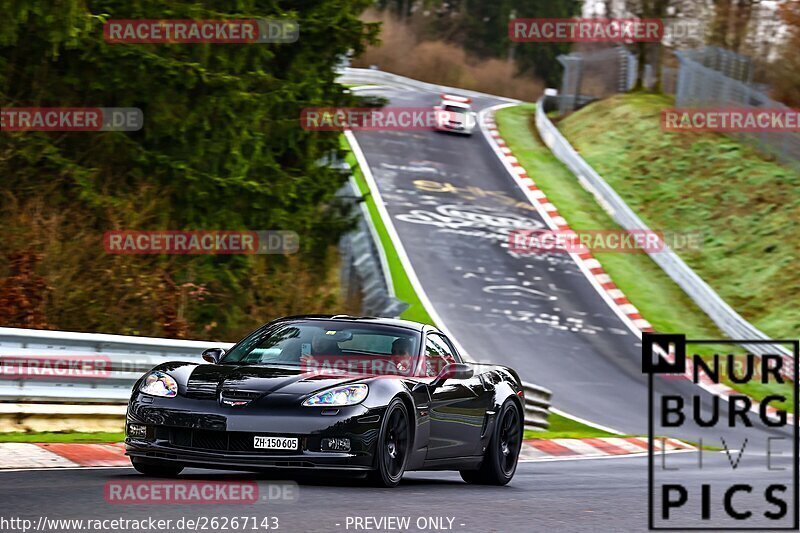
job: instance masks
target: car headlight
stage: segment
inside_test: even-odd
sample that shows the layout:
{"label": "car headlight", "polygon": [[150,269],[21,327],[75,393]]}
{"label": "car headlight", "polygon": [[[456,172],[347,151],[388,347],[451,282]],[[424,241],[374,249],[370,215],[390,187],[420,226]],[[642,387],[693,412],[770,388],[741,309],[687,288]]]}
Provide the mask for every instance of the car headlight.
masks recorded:
{"label": "car headlight", "polygon": [[312,396],[303,402],[302,406],[348,406],[357,404],[363,401],[368,395],[368,386],[365,384],[356,384],[333,388],[320,392]]}
{"label": "car headlight", "polygon": [[178,388],[177,383],[170,375],[160,371],[153,371],[146,376],[139,388],[140,392],[154,396],[165,397],[173,397],[177,395]]}

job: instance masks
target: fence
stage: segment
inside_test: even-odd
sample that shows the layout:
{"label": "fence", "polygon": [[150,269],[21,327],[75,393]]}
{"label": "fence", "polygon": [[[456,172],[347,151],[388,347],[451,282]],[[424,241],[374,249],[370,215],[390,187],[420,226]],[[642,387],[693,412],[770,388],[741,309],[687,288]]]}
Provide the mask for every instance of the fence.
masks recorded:
{"label": "fence", "polygon": [[[773,100],[764,92],[750,83],[752,76],[752,66],[749,58],[713,47],[707,47],[700,50],[676,52],[680,65],[676,90],[676,107],[681,108],[703,107],[720,108],[739,108],[774,109],[791,110],[788,106]],[[764,152],[773,155],[782,161],[795,166],[800,166],[800,133],[792,132],[743,132],[730,134],[736,138],[753,145]]]}
{"label": "fence", "polygon": [[[632,211],[622,199],[608,184],[575,150],[549,119],[546,113],[547,102],[543,98],[538,101],[536,112],[536,125],[541,137],[556,157],[566,165],[586,189],[593,194],[620,226],[627,230],[649,230],[642,220]],[[675,253],[667,249],[649,255],[717,325],[726,334],[732,339],[743,340],[765,340],[770,338],[748,322],[735,311]],[[783,366],[787,375],[791,376],[792,362],[791,352],[785,349],[776,349],[775,345],[758,345],[748,345],[749,351],[758,355],[781,353],[789,364]]]}
{"label": "fence", "polygon": [[[358,201],[359,213],[356,229],[342,237],[339,244],[342,263],[341,275],[342,289],[348,301],[353,302],[360,301],[360,311],[362,315],[385,317],[398,317],[409,305],[395,297],[392,280],[383,250],[367,209],[363,201]],[[341,197],[360,198],[360,191],[352,178],[339,194]]]}
{"label": "fence", "polygon": [[[762,86],[753,84],[753,63],[751,58],[716,47],[711,46],[698,49],[675,52],[679,68],[664,65],[661,70],[661,90],[666,94],[675,94],[677,108],[705,107],[716,108],[752,108],[790,110],[787,106],[769,98]],[[558,104],[559,115],[563,115],[578,109],[592,101],[631,90],[636,82],[638,59],[623,46],[575,53],[557,57],[564,69]],[[731,136],[754,146],[763,152],[793,166],[800,166],[800,132],[732,132]],[[655,69],[652,65],[645,65],[643,85],[648,88],[656,87]]]}
{"label": "fence", "polygon": [[562,55],[557,58],[564,68],[559,100],[559,113],[563,115],[581,107],[589,102],[632,89],[635,85],[638,65],[637,58],[624,47],[617,46],[585,52],[578,52]]}
{"label": "fence", "polygon": [[662,69],[661,87],[663,94],[676,94],[678,87],[678,83],[679,69],[665,66]]}
{"label": "fence", "polygon": [[[201,351],[213,347],[230,348],[233,344],[227,343],[178,340],[112,335],[7,328],[0,328],[0,358],[24,358],[28,360],[50,356],[68,357],[77,355],[101,357],[110,363],[110,373],[101,377],[60,377],[56,379],[21,377],[10,378],[0,372],[0,402],[19,404],[20,413],[26,412],[23,404],[30,402],[53,404],[96,404],[94,408],[85,412],[87,416],[104,412],[105,404],[127,404],[134,383],[141,375],[160,363],[175,361],[201,362]],[[525,425],[530,428],[547,429],[551,394],[549,390],[524,382],[525,400]]]}
{"label": "fence", "polygon": [[752,84],[753,70],[753,63],[750,57],[730,51],[714,46],[709,46],[698,49],[696,49],[675,53],[679,58],[682,57],[690,60],[704,67],[720,73],[728,78],[748,84]]}

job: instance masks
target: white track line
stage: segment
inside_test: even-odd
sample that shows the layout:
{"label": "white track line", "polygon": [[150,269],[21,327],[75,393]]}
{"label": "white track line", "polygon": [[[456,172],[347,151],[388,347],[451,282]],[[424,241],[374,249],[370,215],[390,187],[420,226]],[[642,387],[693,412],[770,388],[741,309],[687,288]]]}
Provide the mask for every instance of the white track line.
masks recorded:
{"label": "white track line", "polygon": [[448,336],[464,359],[470,361],[474,361],[466,350],[447,327],[424,290],[404,247],[386,207],[374,177],[364,154],[353,132],[349,130],[345,130],[344,134],[356,159],[373,198],[380,217],[383,221],[387,231],[410,282],[423,306],[440,330]]}
{"label": "white track line", "polygon": [[595,423],[571,414],[565,412],[557,408],[551,407],[550,410],[553,413],[580,423],[593,428],[613,434],[620,435],[625,435],[625,433],[612,428]]}
{"label": "white track line", "polygon": [[[531,191],[521,181],[518,177],[520,167],[514,166],[509,162],[507,153],[503,151],[498,141],[502,141],[495,123],[487,127],[485,119],[487,115],[493,116],[497,110],[518,105],[513,103],[494,105],[479,112],[478,125],[486,140],[512,179],[531,202],[549,227],[555,230],[559,229],[558,224],[538,200],[547,196],[539,191]],[[618,304],[609,292],[600,284],[612,281],[606,273],[595,274],[590,270],[603,267],[595,258],[583,259],[577,254],[569,253],[570,256],[604,301],[638,339],[642,339],[642,327],[652,329],[650,323],[643,318],[632,319],[625,311],[639,314],[638,308],[629,303]],[[702,382],[695,385],[715,396],[721,396],[723,400],[729,401],[729,394],[736,391],[723,385],[728,394],[719,392],[720,385],[712,386]],[[758,402],[754,401],[750,411],[758,413],[760,408]],[[793,415],[787,412],[787,420],[793,421]],[[560,223],[566,222],[563,218],[558,217]],[[506,146],[505,140],[501,145]]]}

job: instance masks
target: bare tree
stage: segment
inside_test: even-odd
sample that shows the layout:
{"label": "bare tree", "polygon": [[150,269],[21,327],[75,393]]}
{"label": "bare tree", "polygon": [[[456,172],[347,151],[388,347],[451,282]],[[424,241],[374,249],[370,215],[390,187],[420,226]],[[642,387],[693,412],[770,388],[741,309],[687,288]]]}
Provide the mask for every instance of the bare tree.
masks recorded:
{"label": "bare tree", "polygon": [[[634,88],[638,90],[644,88],[644,84],[645,72],[649,49],[653,51],[654,67],[656,78],[655,90],[660,90],[660,65],[663,52],[661,43],[646,43],[641,41],[636,43],[636,53],[638,58],[637,73],[637,80]],[[626,9],[640,19],[658,19],[663,20],[667,17],[671,1],[669,0],[634,0],[626,2]]]}
{"label": "bare tree", "polygon": [[776,62],[775,68],[771,69],[772,75],[773,96],[791,107],[800,107],[800,55],[798,51],[800,47],[800,0],[791,0],[781,5],[779,13],[788,34],[787,40],[783,43],[781,56]]}
{"label": "bare tree", "polygon": [[709,39],[709,43],[738,53],[746,39],[754,9],[760,4],[760,0],[714,0],[714,12]]}

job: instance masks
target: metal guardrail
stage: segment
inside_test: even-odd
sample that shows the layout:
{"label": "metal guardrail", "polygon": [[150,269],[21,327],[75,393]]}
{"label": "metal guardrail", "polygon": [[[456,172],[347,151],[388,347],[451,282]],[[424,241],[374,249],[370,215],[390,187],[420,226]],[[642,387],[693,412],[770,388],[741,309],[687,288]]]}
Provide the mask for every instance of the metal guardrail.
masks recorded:
{"label": "metal guardrail", "polygon": [[[10,377],[0,372],[0,402],[11,402],[15,403],[38,402],[53,404],[126,404],[130,396],[132,386],[141,375],[160,363],[171,361],[200,362],[202,350],[213,347],[229,348],[234,344],[228,343],[194,341],[58,331],[0,328],[0,358],[24,358],[27,362],[37,357],[58,356],[91,356],[110,363],[110,371],[103,375],[94,377],[64,376],[50,378]],[[531,428],[546,429],[550,405],[551,392],[539,386],[524,383],[525,399],[525,426]],[[5,368],[0,364],[0,371]]]}
{"label": "metal guardrail", "polygon": [[0,328],[0,358],[23,358],[27,361],[39,357],[44,358],[65,355],[97,358],[105,363],[103,375],[62,375],[51,377],[10,376],[6,368],[0,366],[0,402],[96,403],[113,404],[127,403],[133,383],[145,372],[161,363],[171,361],[200,361],[202,350],[213,347],[230,348],[233,344],[227,343],[192,341],[129,336],[8,328]]}
{"label": "metal guardrail", "polygon": [[417,91],[425,91],[434,93],[449,92],[454,92],[459,95],[475,98],[490,98],[519,104],[519,100],[487,94],[481,92],[457,88],[420,81],[375,69],[353,68],[348,67],[340,70],[337,82],[342,84],[355,85],[359,84],[368,85],[389,85],[394,87],[407,88]]}
{"label": "metal guardrail", "polygon": [[545,388],[535,385],[523,382],[523,388],[525,401],[524,410],[524,425],[526,429],[545,430],[549,427],[549,417],[551,402],[552,392]]}
{"label": "metal guardrail", "polygon": [[[358,218],[356,228],[342,237],[339,244],[342,269],[341,276],[343,293],[350,299],[361,298],[361,314],[366,316],[397,317],[408,307],[407,303],[398,299],[395,294],[391,275],[380,240],[364,201],[358,203]],[[340,196],[359,198],[361,194],[352,174],[349,181],[339,192]],[[342,165],[349,170],[347,163]]]}
{"label": "metal guardrail", "polygon": [[[600,175],[581,157],[546,115],[546,102],[544,97],[537,102],[536,115],[536,125],[542,139],[558,159],[567,166],[577,178],[583,187],[593,194],[600,204],[619,225],[627,230],[650,230],[647,226]],[[667,247],[656,253],[649,253],[650,258],[666,272],[682,289],[714,322],[727,335],[734,340],[768,340],[769,337],[747,321],[732,308],[674,252]],[[790,351],[783,347],[769,344],[755,344],[746,346],[753,354],[760,355],[780,353],[788,364],[783,365],[787,375],[791,374],[793,359]]]}

